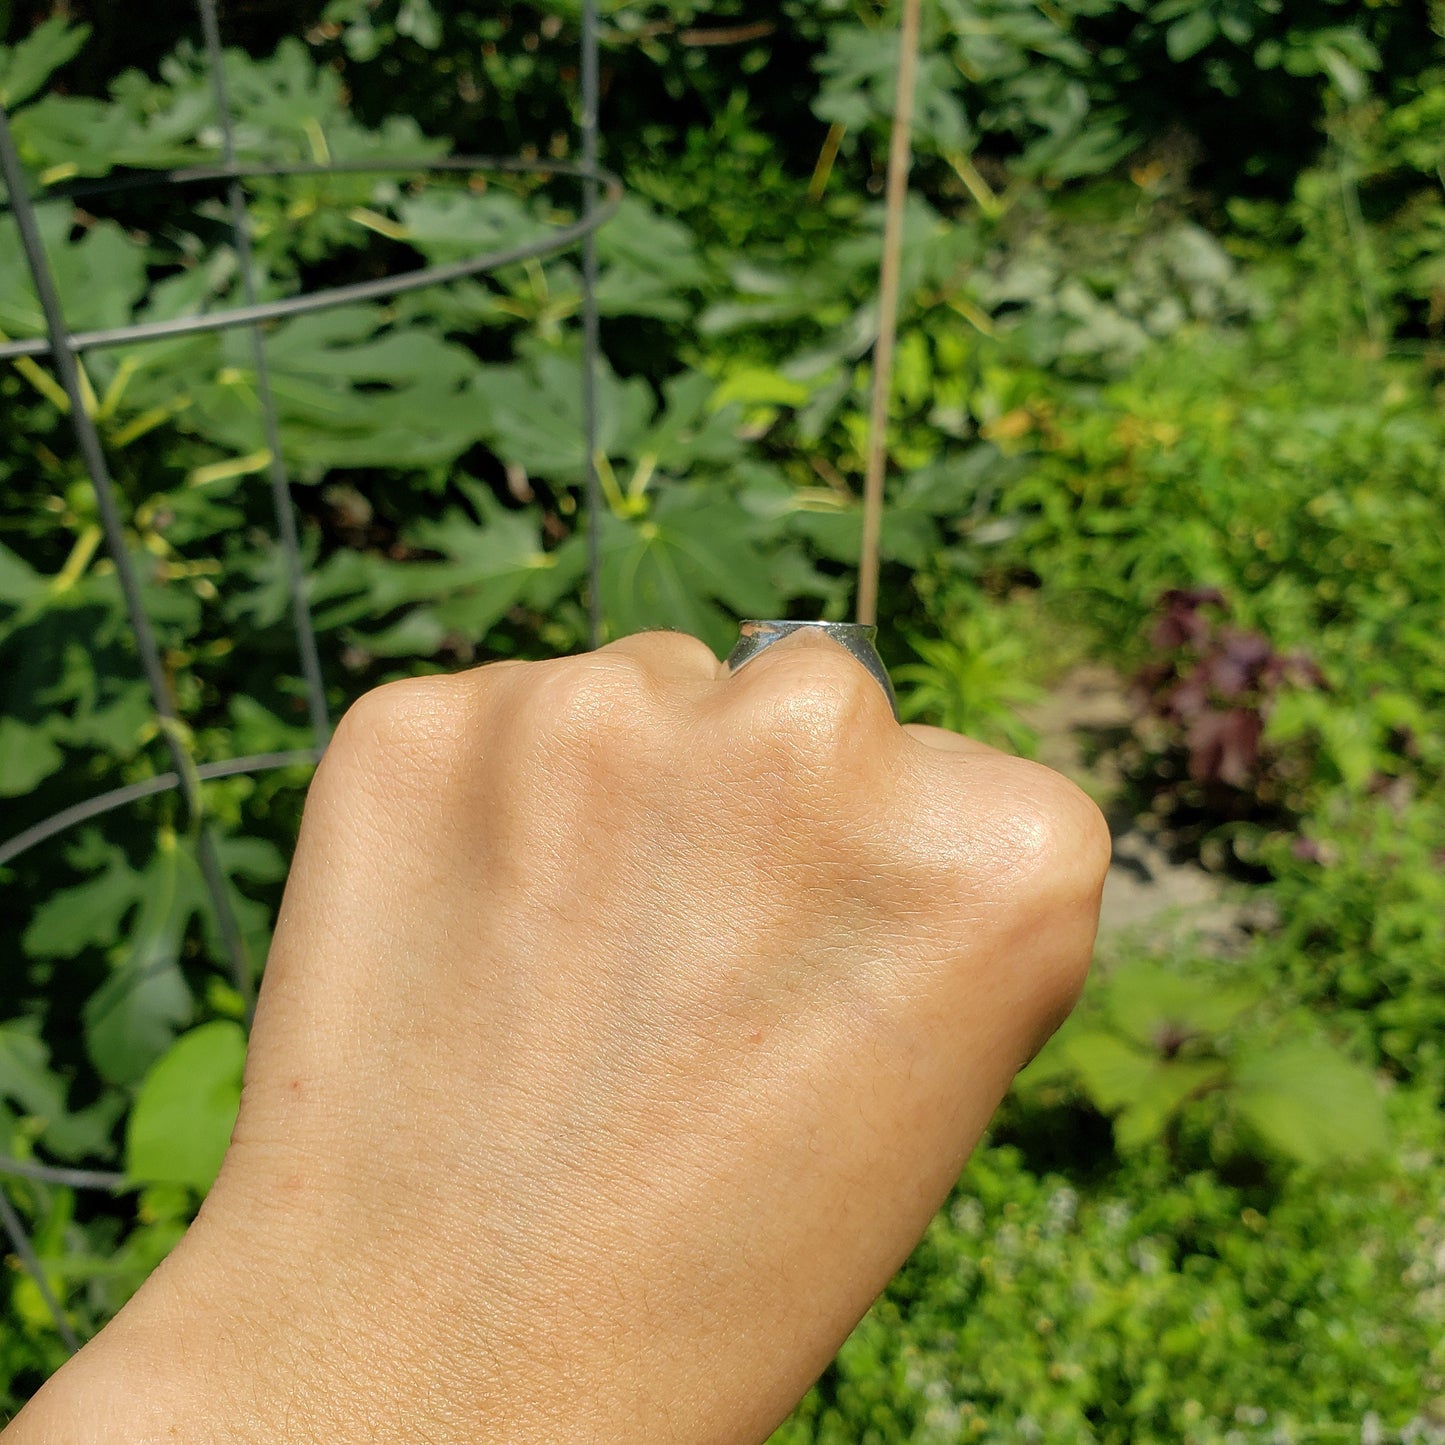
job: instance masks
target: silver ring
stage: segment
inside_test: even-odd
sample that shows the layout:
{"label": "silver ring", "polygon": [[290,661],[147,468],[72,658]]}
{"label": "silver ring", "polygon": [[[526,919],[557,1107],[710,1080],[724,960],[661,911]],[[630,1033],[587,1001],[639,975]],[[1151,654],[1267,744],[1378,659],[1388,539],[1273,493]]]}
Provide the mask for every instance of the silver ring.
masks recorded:
{"label": "silver ring", "polygon": [[793,633],[804,630],[821,631],[844,648],[862,664],[884,691],[894,715],[898,717],[898,704],[889,676],[875,645],[876,627],[862,624],[783,620],[749,620],[741,623],[739,640],[726,661],[730,671],[735,672],[758,656],[770,646]]}

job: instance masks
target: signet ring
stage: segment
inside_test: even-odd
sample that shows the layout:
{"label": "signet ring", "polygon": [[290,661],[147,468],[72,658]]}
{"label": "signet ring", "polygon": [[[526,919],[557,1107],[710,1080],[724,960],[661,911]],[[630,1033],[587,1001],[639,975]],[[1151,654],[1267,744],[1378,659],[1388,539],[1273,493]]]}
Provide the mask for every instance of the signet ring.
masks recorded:
{"label": "signet ring", "polygon": [[784,620],[748,620],[741,623],[739,640],[727,659],[728,670],[735,672],[757,657],[771,645],[796,632],[805,631],[822,632],[843,647],[862,664],[883,690],[897,719],[898,704],[889,676],[875,645],[876,627],[864,624]]}

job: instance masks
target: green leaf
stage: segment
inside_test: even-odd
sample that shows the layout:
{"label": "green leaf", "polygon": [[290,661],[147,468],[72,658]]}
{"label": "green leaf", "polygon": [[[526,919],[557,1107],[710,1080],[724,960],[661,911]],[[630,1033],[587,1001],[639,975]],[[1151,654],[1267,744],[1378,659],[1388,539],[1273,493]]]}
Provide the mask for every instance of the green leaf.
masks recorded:
{"label": "green leaf", "polygon": [[82,1012],[88,1054],[101,1077],[114,1084],[132,1084],[167,1046],[193,1014],[193,998],[178,965],[181,939],[166,919],[134,938],[124,961],[88,999]]}
{"label": "green leaf", "polygon": [[699,636],[721,654],[732,645],[737,618],[775,616],[784,600],[774,584],[767,551],[750,540],[751,520],[737,503],[696,487],[673,487],[664,492],[648,517],[639,521],[623,521],[608,514],[603,521],[603,606],[618,636],[650,628],[673,628]]}
{"label": "green leaf", "polygon": [[[127,323],[146,286],[144,246],[131,238],[113,221],[100,221],[89,226],[76,240],[70,236],[76,219],[70,206],[60,204],[37,207],[37,221],[69,325],[75,330],[117,327]],[[46,331],[43,313],[33,288],[16,227],[0,227],[0,330],[13,337],[41,336]]]}
{"label": "green leaf", "polygon": [[33,1018],[9,1020],[0,1025],[0,1098],[18,1105],[25,1114],[47,1121],[58,1118],[65,1113],[65,1086],[49,1065],[49,1051],[39,1035],[38,1022]]}
{"label": "green leaf", "polygon": [[1330,79],[1344,100],[1353,104],[1363,99],[1368,89],[1368,75],[1381,69],[1381,57],[1377,49],[1359,27],[1351,25],[1330,27],[1291,33],[1283,58],[1284,69],[1295,75],[1323,74]]}
{"label": "green leaf", "polygon": [[0,643],[6,653],[0,663],[5,679],[8,713],[44,719],[44,730],[59,747],[101,747],[119,759],[135,755],[154,716],[144,680],[129,673],[130,646],[123,608],[114,576],[89,576],[68,592],[44,596],[44,606],[30,605],[23,622]]}
{"label": "green leaf", "polygon": [[1100,1111],[1114,1116],[1115,1142],[1122,1151],[1137,1150],[1159,1137],[1177,1110],[1194,1096],[1211,1089],[1228,1078],[1228,1067],[1221,1059],[1163,1059],[1103,1029],[1080,1026],[1068,1026],[1045,1054],[1046,1065],[1028,1084],[1055,1082],[1074,1074],[1086,1095]]}
{"label": "green leaf", "polygon": [[233,1021],[216,1021],[199,1026],[177,1039],[145,1076],[129,1121],[126,1146],[126,1173],[140,1183],[183,1185],[203,1191],[209,1188],[220,1168],[238,1112],[246,1048],[245,1031]]}
{"label": "green leaf", "polygon": [[1170,58],[1176,62],[1181,62],[1192,57],[1211,43],[1219,32],[1215,18],[1209,9],[1201,7],[1175,21],[1166,32],[1166,47]]}
{"label": "green leaf", "polygon": [[1084,1090],[1102,1112],[1112,1113],[1137,1101],[1146,1093],[1155,1065],[1154,1057],[1109,1032],[1095,1029],[1076,1031],[1061,1042],[1062,1052],[1077,1073]]}
{"label": "green leaf", "polygon": [[0,717],[0,796],[18,796],[26,793],[59,768],[64,756],[42,728],[26,725],[11,717]]}
{"label": "green leaf", "polygon": [[[815,64],[824,81],[812,108],[819,119],[855,130],[873,121],[887,121],[893,113],[900,38],[895,30],[882,31],[870,26],[836,25],[829,31],[827,49]],[[923,53],[920,57],[915,75],[914,124],[916,142],[945,153],[964,151],[971,143],[973,134],[966,111],[954,91],[962,79],[947,55]]]}
{"label": "green leaf", "polygon": [[979,603],[960,616],[943,638],[910,637],[910,643],[922,661],[917,664],[904,664],[894,669],[894,679],[900,690],[900,711],[905,721],[922,719],[985,741],[1002,743],[1027,756],[1037,747],[1037,737],[1019,715],[1020,710],[1044,696],[1030,679],[1029,648],[1013,619],[1002,609],[979,598]]}
{"label": "green leaf", "polygon": [[74,1160],[101,1155],[108,1157],[112,1152],[112,1136],[117,1121],[123,1116],[130,1102],[128,1096],[120,1089],[108,1089],[87,1107],[60,1116],[50,1122],[41,1137],[48,1150],[63,1159]]}
{"label": "green leaf", "polygon": [[426,655],[437,651],[452,634],[478,642],[516,604],[545,610],[575,585],[585,567],[585,554],[577,547],[544,551],[538,510],[509,511],[478,485],[467,488],[481,520],[475,521],[460,509],[452,509],[441,520],[419,523],[407,532],[407,541],[418,548],[441,553],[446,560],[398,563],[365,558],[365,565],[340,569],[333,575],[358,589],[358,606],[366,615],[383,616],[403,605],[417,603],[421,606],[385,628],[355,633],[359,645],[380,656]]}
{"label": "green leaf", "polygon": [[626,453],[628,459],[655,465],[676,478],[698,465],[725,466],[742,461],[747,451],[737,433],[738,419],[735,408],[718,405],[718,390],[710,378],[699,372],[685,372],[669,379],[663,386],[663,404],[653,420],[630,444]]}
{"label": "green leaf", "polygon": [[1244,984],[1221,985],[1203,979],[1182,976],[1153,963],[1140,961],[1109,976],[1105,985],[1107,1015],[1129,1039],[1151,1049],[1164,1034],[1216,1034],[1228,1028],[1240,1015],[1260,1001],[1259,988]]}
{"label": "green leaf", "polygon": [[[565,484],[580,483],[584,473],[580,357],[575,353],[524,341],[519,364],[486,368],[473,384],[472,399],[484,437],[504,461],[520,466],[530,475]],[[644,436],[654,410],[650,389],[642,377],[621,381],[604,361],[599,367],[597,381],[600,450],[609,457],[634,456],[640,438]]]}
{"label": "green leaf", "polygon": [[119,861],[112,864],[111,874],[134,886],[128,900],[140,903],[140,911],[119,961],[106,981],[89,997],[82,1013],[88,1052],[100,1076],[115,1084],[129,1084],[140,1078],[154,1059],[169,1045],[177,1030],[189,1021],[194,1003],[178,964],[186,923],[195,900],[180,898],[183,862],[173,840],[168,848],[164,843],[143,876],[130,873]]}
{"label": "green leaf", "polygon": [[[107,1152],[111,1131],[127,1102],[119,1092],[107,1091],[86,1108],[73,1112],[67,1111],[67,1081],[53,1069],[46,1044],[40,1036],[38,1019],[24,1018],[0,1023],[0,1100],[14,1105],[38,1130],[39,1137],[50,1151],[67,1160]],[[0,1119],[7,1111],[0,1106]]]}
{"label": "green leaf", "polygon": [[[808,540],[822,556],[852,566],[857,566],[861,556],[862,518],[861,507],[850,506],[835,510],[797,510],[792,517],[789,530]],[[895,507],[885,511],[880,540],[880,555],[886,561],[897,561],[912,569],[925,567],[940,545],[938,529],[930,517],[919,511]]]}
{"label": "green leaf", "polygon": [[527,242],[544,233],[547,225],[531,214],[522,200],[505,190],[494,188],[480,194],[454,190],[430,190],[404,200],[397,208],[406,240],[435,265]]}
{"label": "green leaf", "polygon": [[691,309],[683,298],[689,292],[701,289],[708,274],[699,256],[694,232],[670,218],[662,215],[636,196],[627,196],[613,219],[598,234],[599,276],[597,303],[601,315],[647,316],[676,322],[688,318]]}
{"label": "green leaf", "polygon": [[83,47],[90,33],[89,25],[72,25],[58,14],[40,23],[15,47],[0,47],[0,105],[12,111],[38,91],[53,73],[77,54]]}
{"label": "green leaf", "polygon": [[86,881],[51,895],[36,909],[21,941],[27,955],[50,958],[73,958],[89,945],[108,946],[116,943],[124,918],[146,893],[148,881],[146,873],[133,870],[121,850],[101,843],[94,833],[70,851],[68,860],[78,868],[96,870]]}
{"label": "green leaf", "polygon": [[1227,1066],[1220,1060],[1181,1060],[1155,1063],[1139,1095],[1116,1116],[1113,1127],[1116,1144],[1123,1152],[1141,1148],[1160,1136],[1171,1118],[1186,1102],[1224,1082],[1228,1076]]}
{"label": "green leaf", "polygon": [[[122,849],[102,843],[94,833],[69,853],[72,865],[94,871],[87,881],[52,896],[35,914],[22,940],[28,953],[44,957],[73,958],[89,947],[104,949],[111,959],[111,973],[85,1003],[82,1014],[87,1051],[103,1080],[118,1085],[134,1084],[194,1014],[194,1000],[180,965],[181,952],[193,920],[198,921],[212,957],[220,961],[226,954],[212,915],[209,893],[189,841],[163,830],[154,854],[141,870],[133,866]],[[216,845],[224,874],[261,882],[276,881],[285,866],[274,846],[261,840],[221,837]],[[259,957],[269,933],[269,909],[232,889],[231,901],[249,957]]]}
{"label": "green leaf", "polygon": [[[286,456],[316,474],[333,467],[383,466],[410,469],[450,464],[481,436],[482,417],[473,388],[482,370],[469,352],[418,326],[385,329],[386,315],[380,308],[358,306],[297,318],[283,325],[268,339],[267,356]],[[245,336],[223,338],[222,368],[214,377],[202,377],[192,389],[193,403],[180,417],[180,424],[241,456],[255,448],[259,413],[255,374]]]}
{"label": "green leaf", "polygon": [[1270,1145],[1287,1157],[1311,1167],[1364,1162],[1385,1152],[1389,1144],[1389,1129],[1383,1101],[1371,1073],[1326,1044],[1302,1041],[1251,1054],[1238,1061],[1233,1099],[1238,1110]]}
{"label": "green leaf", "polygon": [[433,50],[440,45],[442,37],[441,22],[429,0],[402,0],[396,19],[397,33],[410,38],[423,48]]}
{"label": "green leaf", "polygon": [[0,543],[0,602],[18,607],[34,599],[43,591],[45,584],[43,578],[11,550]]}

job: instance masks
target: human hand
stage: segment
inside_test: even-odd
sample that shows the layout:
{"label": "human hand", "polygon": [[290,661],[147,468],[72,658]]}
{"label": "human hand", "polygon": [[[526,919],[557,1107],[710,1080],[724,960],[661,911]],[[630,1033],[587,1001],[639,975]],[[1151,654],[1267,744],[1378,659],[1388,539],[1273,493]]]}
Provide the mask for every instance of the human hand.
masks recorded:
{"label": "human hand", "polygon": [[45,1389],[14,1427],[16,1445],[31,1440],[690,1442],[763,1441],[809,1385],[920,1237],[1012,1078],[1073,1004],[1088,964],[1109,840],[1096,808],[1057,774],[936,730],[898,727],[876,682],[834,643],[804,632],[775,645],[731,679],[700,642],[646,633],[581,657],[392,684],[364,697],[346,716],[313,784],[255,1019],[240,1119],[221,1175],[189,1235],[114,1323]]}

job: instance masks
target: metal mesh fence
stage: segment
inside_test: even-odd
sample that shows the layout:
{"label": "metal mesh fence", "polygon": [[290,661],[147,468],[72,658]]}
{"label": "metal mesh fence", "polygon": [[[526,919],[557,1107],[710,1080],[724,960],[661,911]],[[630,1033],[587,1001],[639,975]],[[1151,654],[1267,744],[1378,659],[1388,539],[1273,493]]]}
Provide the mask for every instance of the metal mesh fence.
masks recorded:
{"label": "metal mesh fence", "polygon": [[[65,394],[76,446],[85,466],[169,769],[66,808],[0,841],[0,868],[67,830],[162,793],[177,792],[183,803],[216,932],[248,1020],[254,1004],[254,976],[206,807],[204,783],[316,763],[327,745],[331,722],[265,340],[267,323],[446,284],[581,246],[582,358],[579,378],[583,435],[589,626],[593,646],[605,635],[602,611],[597,377],[599,353],[597,230],[618,210],[622,183],[599,165],[599,30],[596,0],[581,5],[578,116],[581,163],[477,155],[309,164],[250,164],[239,161],[217,0],[196,0],[221,151],[219,165],[134,173],[32,193],[4,108],[0,105],[0,169],[47,335],[0,342],[0,361],[48,359]],[[90,352],[228,329],[244,331],[254,371],[272,517],[309,724],[309,747],[199,763],[165,669],[158,637],[125,536],[127,518],[91,408],[83,361]],[[272,300],[260,299],[246,184],[257,179],[349,174],[406,175],[527,173],[576,180],[583,196],[579,217],[534,239],[450,262]],[[39,224],[38,208],[144,188],[200,187],[221,188],[238,274],[241,305],[168,319],[92,330],[71,329]],[[32,1278],[62,1340],[72,1352],[80,1343],[46,1276],[21,1216],[5,1191],[5,1177],[86,1190],[119,1191],[131,1186],[124,1174],[0,1157],[0,1222],[17,1260]],[[862,611],[874,605],[883,456],[882,438],[901,235],[889,232],[883,274],[884,320],[877,359],[868,510],[865,516]],[[917,44],[918,0],[906,0],[895,144],[890,159],[890,227],[899,227],[906,171],[911,59]]]}

